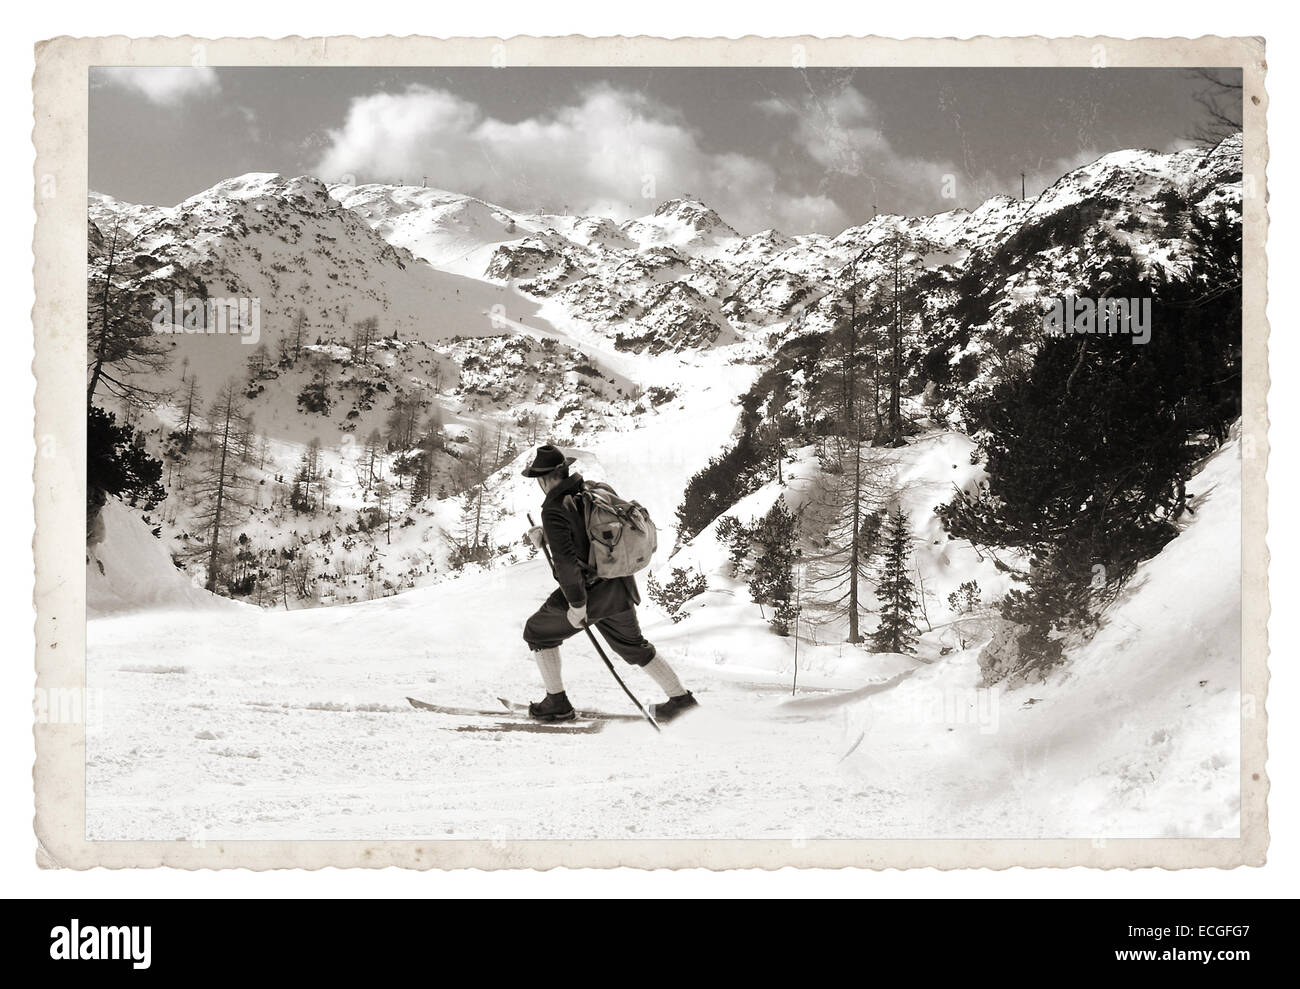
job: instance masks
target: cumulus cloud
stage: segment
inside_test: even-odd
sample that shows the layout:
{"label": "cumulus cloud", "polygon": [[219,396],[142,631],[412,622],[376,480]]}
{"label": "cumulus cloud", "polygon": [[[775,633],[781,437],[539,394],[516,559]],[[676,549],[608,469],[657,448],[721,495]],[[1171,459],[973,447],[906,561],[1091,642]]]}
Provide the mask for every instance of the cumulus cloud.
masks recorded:
{"label": "cumulus cloud", "polygon": [[220,84],[216,71],[210,67],[167,66],[163,67],[105,67],[95,70],[97,80],[135,93],[160,106],[175,107],[193,98],[210,96],[220,92]]}
{"label": "cumulus cloud", "polygon": [[757,105],[770,117],[785,121],[789,140],[811,157],[830,179],[863,180],[888,200],[891,209],[923,214],[953,207],[957,203],[941,199],[949,176],[959,174],[953,163],[906,156],[896,151],[880,127],[878,113],[871,101],[856,88],[846,85],[828,94],[811,94],[795,103],[776,99],[764,100]]}
{"label": "cumulus cloud", "polygon": [[445,90],[416,85],[396,93],[378,93],[353,100],[341,127],[328,131],[326,148],[313,168],[322,179],[419,183],[426,175],[430,185],[477,196],[517,209],[568,207],[572,212],[605,214],[620,220],[644,214],[666,199],[690,196],[705,202],[744,234],[773,226],[795,233],[813,230],[836,232],[848,223],[842,208],[825,195],[790,190],[772,164],[750,155],[706,149],[679,112],[640,93],[599,84],[584,91],[573,103],[521,121],[506,121],[484,114],[477,105]]}

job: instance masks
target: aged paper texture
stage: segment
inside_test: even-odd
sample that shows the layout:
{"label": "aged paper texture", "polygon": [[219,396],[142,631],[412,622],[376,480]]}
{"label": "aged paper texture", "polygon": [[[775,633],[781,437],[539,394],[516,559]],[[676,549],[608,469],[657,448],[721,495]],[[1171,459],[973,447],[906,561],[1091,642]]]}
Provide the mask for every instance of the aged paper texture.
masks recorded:
{"label": "aged paper texture", "polygon": [[[1267,847],[1267,114],[1262,38],[689,39],[111,38],[42,42],[35,65],[36,680],[34,793],[37,858],[42,867],[319,868],[1220,867],[1263,864]],[[541,511],[548,442],[571,452],[578,471],[644,503],[660,534],[637,614],[604,604],[623,578],[565,585],[565,547],[555,541],[558,604],[528,617],[556,586],[542,556],[521,538]],[[1077,437],[1098,435],[1155,393],[1130,457],[1113,475],[1101,447],[1057,433],[1099,479],[1075,507],[1097,521],[1082,550],[1071,517],[1034,545],[1060,574],[1076,565],[1091,583],[1051,584],[1021,542],[981,539],[988,525],[1039,526],[1050,497],[1016,517],[1012,468],[1039,469],[1010,422],[1076,421]],[[521,706],[565,678],[576,721],[531,721]],[[1032,415],[1013,405],[1053,379],[1059,396]],[[1037,613],[1006,605],[1014,570],[1026,583]],[[222,295],[236,322],[194,331]],[[1044,92],[1087,88],[1048,120]],[[640,713],[594,654],[597,642],[641,705]],[[1097,329],[1114,293],[1128,322]],[[1036,312],[1054,291],[1057,341]],[[945,154],[924,150],[938,131],[956,135]],[[1042,136],[1078,131],[1066,155]],[[578,606],[604,637],[577,634]]]}

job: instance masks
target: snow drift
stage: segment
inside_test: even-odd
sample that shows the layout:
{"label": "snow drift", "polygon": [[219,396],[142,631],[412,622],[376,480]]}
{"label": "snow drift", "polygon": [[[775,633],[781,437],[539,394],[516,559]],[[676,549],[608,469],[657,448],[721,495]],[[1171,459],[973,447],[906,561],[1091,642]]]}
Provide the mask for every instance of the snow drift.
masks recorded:
{"label": "snow drift", "polygon": [[208,592],[176,568],[163,542],[156,538],[136,513],[116,499],[109,499],[101,511],[103,538],[87,548],[86,593],[88,617],[93,618],[118,612],[182,608],[244,611],[250,606]]}
{"label": "snow drift", "polygon": [[1195,513],[1177,538],[1142,566],[1092,641],[1068,651],[1066,665],[1044,683],[1008,691],[979,689],[978,649],[972,648],[916,672],[893,690],[848,707],[845,716],[858,727],[860,742],[843,771],[871,787],[898,791],[901,815],[912,822],[911,834],[1023,837],[1237,837],[1239,821],[1241,574],[1240,547],[1240,443],[1235,439],[1220,449],[1188,484]]}

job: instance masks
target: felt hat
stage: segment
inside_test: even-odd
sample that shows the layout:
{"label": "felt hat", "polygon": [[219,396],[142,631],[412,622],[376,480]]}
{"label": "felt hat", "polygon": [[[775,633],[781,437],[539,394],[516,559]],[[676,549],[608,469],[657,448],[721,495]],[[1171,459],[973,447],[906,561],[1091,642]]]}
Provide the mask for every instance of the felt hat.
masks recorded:
{"label": "felt hat", "polygon": [[533,460],[522,472],[522,476],[534,478],[548,474],[562,466],[567,466],[573,464],[576,458],[564,455],[562,451],[553,445],[547,444],[538,447]]}

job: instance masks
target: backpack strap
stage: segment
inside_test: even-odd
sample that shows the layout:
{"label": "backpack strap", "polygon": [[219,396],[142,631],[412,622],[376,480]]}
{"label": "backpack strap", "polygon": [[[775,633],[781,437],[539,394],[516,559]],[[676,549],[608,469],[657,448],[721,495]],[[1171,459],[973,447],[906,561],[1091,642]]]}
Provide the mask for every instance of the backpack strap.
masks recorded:
{"label": "backpack strap", "polygon": [[587,536],[589,544],[589,553],[587,561],[579,561],[580,568],[585,571],[589,583],[593,580],[596,572],[595,559],[595,546],[589,535],[590,511],[590,499],[586,494],[584,481],[584,487],[580,487],[578,491],[567,495],[563,498],[561,504],[572,514],[580,517],[583,531]]}
{"label": "backpack strap", "polygon": [[584,529],[588,526],[590,519],[590,497],[586,494],[585,483],[577,491],[566,495],[561,502],[569,512],[580,515]]}

